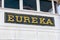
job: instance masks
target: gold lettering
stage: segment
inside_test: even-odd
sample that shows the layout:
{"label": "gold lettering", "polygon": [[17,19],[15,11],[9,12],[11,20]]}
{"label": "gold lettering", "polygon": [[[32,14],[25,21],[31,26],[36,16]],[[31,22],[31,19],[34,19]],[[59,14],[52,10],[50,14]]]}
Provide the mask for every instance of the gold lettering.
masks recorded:
{"label": "gold lettering", "polygon": [[45,18],[40,18],[40,24],[47,24],[45,22]]}
{"label": "gold lettering", "polygon": [[18,22],[22,22],[22,16],[16,16],[16,21]]}
{"label": "gold lettering", "polygon": [[14,22],[14,16],[12,15],[8,15],[8,21],[13,22]]}
{"label": "gold lettering", "polygon": [[24,22],[27,23],[27,22],[30,23],[30,18],[28,16],[24,16]]}
{"label": "gold lettering", "polygon": [[38,23],[37,18],[38,17],[32,17],[32,23]]}
{"label": "gold lettering", "polygon": [[53,25],[52,21],[50,20],[52,19],[48,19],[46,23],[47,24]]}

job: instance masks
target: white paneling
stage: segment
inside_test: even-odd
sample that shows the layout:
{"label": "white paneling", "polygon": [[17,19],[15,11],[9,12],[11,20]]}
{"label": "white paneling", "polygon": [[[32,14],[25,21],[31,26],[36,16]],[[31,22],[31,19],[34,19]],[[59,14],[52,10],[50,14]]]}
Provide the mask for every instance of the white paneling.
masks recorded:
{"label": "white paneling", "polygon": [[15,31],[11,30],[0,30],[0,40],[3,39],[14,39],[15,33]]}
{"label": "white paneling", "polygon": [[38,39],[41,40],[57,40],[57,38],[56,35],[57,37],[56,33],[50,32],[39,32],[38,35]]}
{"label": "white paneling", "polygon": [[[9,9],[0,9],[0,39],[8,39],[6,40],[11,39],[15,40],[13,39],[17,40],[21,39],[22,40],[57,40],[58,39],[59,40],[60,38],[60,32],[59,34],[60,30],[60,21],[59,23],[60,19],[60,16],[58,15],[49,14],[50,13],[45,12],[39,12],[41,13],[37,12],[34,12],[28,11],[29,12],[25,11],[15,10],[11,9],[13,10]],[[37,25],[39,26],[35,25],[30,25],[20,24],[6,23],[4,21],[5,17],[4,19],[4,12],[9,12],[13,13],[22,14],[35,15],[41,16],[54,17],[55,22],[54,20],[55,24],[55,26],[41,26]],[[46,14],[44,13],[48,13]],[[43,15],[42,16],[42,14],[43,14]]]}
{"label": "white paneling", "polygon": [[27,40],[36,40],[37,36],[35,31],[17,31],[16,34],[16,39]]}
{"label": "white paneling", "polygon": [[4,12],[0,11],[0,24],[1,26],[4,22]]}

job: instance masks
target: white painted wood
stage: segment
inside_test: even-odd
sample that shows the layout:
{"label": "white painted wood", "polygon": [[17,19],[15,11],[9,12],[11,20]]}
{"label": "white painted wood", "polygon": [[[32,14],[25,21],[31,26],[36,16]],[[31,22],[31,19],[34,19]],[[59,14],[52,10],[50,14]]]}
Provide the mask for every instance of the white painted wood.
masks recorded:
{"label": "white painted wood", "polygon": [[23,0],[19,0],[19,4],[20,10],[23,10]]}
{"label": "white painted wood", "polygon": [[2,8],[4,8],[4,0],[2,0]]}
{"label": "white painted wood", "polygon": [[37,10],[39,13],[40,11],[40,1],[38,0],[36,0]]}
{"label": "white painted wood", "polygon": [[55,14],[55,11],[54,0],[50,0],[52,1],[52,4],[53,14]]}

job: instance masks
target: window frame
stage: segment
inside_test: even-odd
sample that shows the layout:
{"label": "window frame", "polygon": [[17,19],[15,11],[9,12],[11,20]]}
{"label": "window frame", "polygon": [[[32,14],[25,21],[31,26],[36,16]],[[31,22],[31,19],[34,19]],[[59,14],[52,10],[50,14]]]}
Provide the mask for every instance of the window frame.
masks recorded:
{"label": "window frame", "polygon": [[20,10],[23,10],[23,0],[19,0],[19,6]]}
{"label": "window frame", "polygon": [[2,0],[2,8],[4,8],[4,0]]}
{"label": "window frame", "polygon": [[54,0],[50,0],[52,1],[52,4],[53,14],[55,14],[55,9]]}
{"label": "window frame", "polygon": [[[36,4],[37,10],[35,11],[40,12],[40,1],[38,0],[36,0]],[[24,10],[23,7],[23,0],[19,0],[19,10]],[[54,4],[54,0],[51,0],[52,4],[53,14],[55,14],[55,9]],[[4,8],[4,0],[2,0],[2,8]]]}

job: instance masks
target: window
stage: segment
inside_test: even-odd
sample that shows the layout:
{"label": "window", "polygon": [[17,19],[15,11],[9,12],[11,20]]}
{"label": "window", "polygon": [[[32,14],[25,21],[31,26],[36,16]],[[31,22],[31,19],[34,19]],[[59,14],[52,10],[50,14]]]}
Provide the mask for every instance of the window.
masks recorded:
{"label": "window", "polygon": [[[47,12],[52,12],[53,11],[52,6],[52,1],[50,0],[51,1],[47,0],[40,0],[40,11]],[[55,12],[56,10],[56,2],[54,2],[55,8]]]}
{"label": "window", "polygon": [[0,7],[2,7],[2,0],[0,0]]}
{"label": "window", "polygon": [[[6,8],[10,8],[23,10],[24,9],[31,10],[35,10],[41,12],[39,11],[48,12],[52,12],[53,11],[52,6],[52,2],[49,0],[6,0],[8,1],[4,0],[4,7]],[[54,3],[55,7],[55,12],[56,10],[56,2],[54,2],[55,4]],[[1,0],[0,0],[0,4],[1,2]],[[1,3],[0,5],[1,7]],[[19,4],[19,2],[20,2],[20,3]]]}
{"label": "window", "polygon": [[6,8],[10,8],[19,9],[19,0],[4,0],[4,7]]}
{"label": "window", "polygon": [[36,0],[23,0],[23,9],[33,10],[37,10],[36,5]]}
{"label": "window", "polygon": [[40,0],[40,11],[48,12],[48,11],[52,9],[52,2],[47,0]]}

